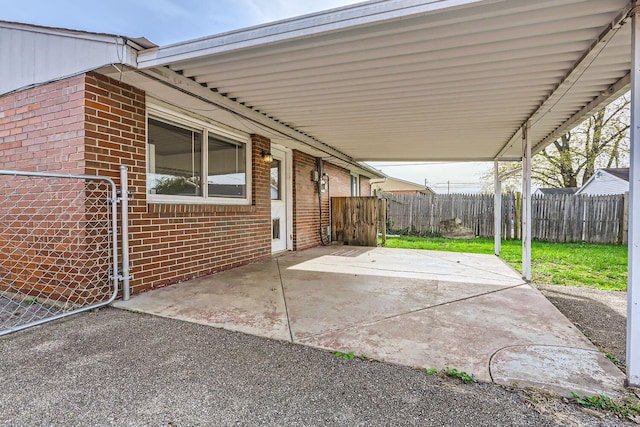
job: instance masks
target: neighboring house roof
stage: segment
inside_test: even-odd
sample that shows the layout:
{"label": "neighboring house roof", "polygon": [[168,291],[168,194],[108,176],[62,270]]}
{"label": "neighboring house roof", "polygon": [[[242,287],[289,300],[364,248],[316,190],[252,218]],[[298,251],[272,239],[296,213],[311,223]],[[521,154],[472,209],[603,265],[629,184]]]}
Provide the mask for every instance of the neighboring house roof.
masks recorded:
{"label": "neighboring house roof", "polygon": [[629,191],[629,168],[605,168],[597,170],[591,178],[581,186],[575,194],[578,195],[595,195],[618,194],[622,194]]}
{"label": "neighboring house roof", "polygon": [[628,182],[629,180],[629,168],[604,168],[599,170],[610,174],[616,177],[624,180]]}
{"label": "neighboring house roof", "polygon": [[400,179],[387,176],[385,180],[371,182],[372,191],[379,189],[384,192],[405,191],[413,191],[420,192],[426,194],[435,194],[435,191],[426,185],[422,185],[418,184],[408,181]]}
{"label": "neighboring house roof", "polygon": [[567,188],[538,188],[536,191],[537,194],[550,195],[563,195],[567,194],[570,195],[574,194],[577,190],[579,188],[575,187],[571,187]]}

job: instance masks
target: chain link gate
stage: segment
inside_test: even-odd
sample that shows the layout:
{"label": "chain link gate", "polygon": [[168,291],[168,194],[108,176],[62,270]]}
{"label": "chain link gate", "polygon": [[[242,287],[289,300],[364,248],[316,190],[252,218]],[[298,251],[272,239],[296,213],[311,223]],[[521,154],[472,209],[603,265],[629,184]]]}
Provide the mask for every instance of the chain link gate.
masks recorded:
{"label": "chain link gate", "polygon": [[97,176],[9,171],[0,171],[0,336],[5,334],[66,316],[109,304],[115,299],[122,276],[118,274],[117,191],[114,182],[109,178]]}

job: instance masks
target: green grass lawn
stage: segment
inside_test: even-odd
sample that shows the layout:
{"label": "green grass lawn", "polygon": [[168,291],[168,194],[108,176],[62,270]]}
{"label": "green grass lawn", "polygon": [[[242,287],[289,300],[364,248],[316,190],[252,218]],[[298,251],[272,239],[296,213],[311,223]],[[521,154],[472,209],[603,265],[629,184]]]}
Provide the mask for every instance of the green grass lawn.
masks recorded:
{"label": "green grass lawn", "polygon": [[[532,279],[533,283],[595,287],[599,289],[624,291],[627,287],[627,245],[605,245],[582,243],[553,243],[533,241],[532,246]],[[479,238],[472,240],[451,240],[440,238],[425,238],[402,236],[387,239],[386,247],[437,250],[446,251],[493,254],[493,239]],[[500,256],[517,270],[521,272],[521,241],[502,241]]]}

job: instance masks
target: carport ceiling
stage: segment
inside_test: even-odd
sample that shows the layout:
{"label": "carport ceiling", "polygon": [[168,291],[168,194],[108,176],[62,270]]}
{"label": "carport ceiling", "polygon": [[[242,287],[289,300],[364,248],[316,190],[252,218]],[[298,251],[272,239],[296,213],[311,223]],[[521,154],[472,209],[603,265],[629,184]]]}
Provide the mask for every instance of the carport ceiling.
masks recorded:
{"label": "carport ceiling", "polygon": [[624,20],[633,5],[627,0],[435,0],[429,1],[391,0],[366,3],[144,51],[138,56],[140,70],[166,67],[343,152],[355,160],[470,160],[517,159],[522,155],[520,128],[529,119],[534,150],[539,149],[591,111],[629,88],[631,23]]}

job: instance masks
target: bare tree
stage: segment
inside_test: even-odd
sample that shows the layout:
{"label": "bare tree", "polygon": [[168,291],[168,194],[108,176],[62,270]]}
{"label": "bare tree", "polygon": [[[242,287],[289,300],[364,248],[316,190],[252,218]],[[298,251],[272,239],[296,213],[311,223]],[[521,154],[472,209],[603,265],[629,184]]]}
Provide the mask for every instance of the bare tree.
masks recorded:
{"label": "bare tree", "polygon": [[[595,172],[598,168],[611,167],[619,167],[628,163],[629,147],[630,105],[630,97],[627,93],[590,117],[575,128],[563,135],[532,158],[532,178],[535,185],[542,187],[578,187],[585,183]],[[511,178],[506,182],[506,186],[516,187],[521,181],[523,175],[516,170],[522,167],[518,161],[501,164],[499,172],[503,175],[511,174]],[[481,178],[487,183],[486,190],[492,189],[493,175],[493,170]]]}
{"label": "bare tree", "polygon": [[[501,189],[503,193],[514,192],[520,191],[522,184],[522,166],[521,162],[499,162],[499,168],[498,172],[501,177]],[[485,183],[481,191],[484,193],[493,193],[494,189],[494,171],[493,168],[482,176],[481,181]]]}
{"label": "bare tree", "polygon": [[585,183],[595,172],[598,168],[618,166],[628,158],[629,144],[628,134],[630,123],[629,113],[630,99],[627,94],[612,103],[605,108],[599,111],[539,153],[533,160],[534,171],[533,175],[534,179],[544,186],[553,187],[577,187]]}

